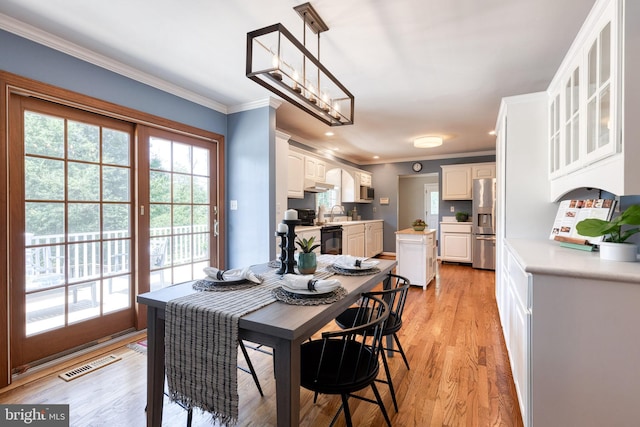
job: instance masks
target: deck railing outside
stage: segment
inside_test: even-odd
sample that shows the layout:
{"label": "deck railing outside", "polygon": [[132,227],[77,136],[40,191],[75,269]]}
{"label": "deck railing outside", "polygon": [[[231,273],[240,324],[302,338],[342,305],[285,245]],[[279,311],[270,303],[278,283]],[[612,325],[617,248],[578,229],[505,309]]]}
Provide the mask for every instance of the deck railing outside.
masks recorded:
{"label": "deck railing outside", "polygon": [[[52,280],[63,282],[65,275],[65,261],[68,261],[69,282],[80,281],[98,277],[102,274],[107,276],[125,273],[131,271],[131,244],[130,233],[127,229],[117,231],[67,234],[68,252],[65,256],[65,235],[26,235],[26,269],[27,283]],[[151,269],[156,270],[171,266],[186,264],[199,260],[209,259],[209,231],[207,226],[156,227],[149,231],[153,243],[161,242],[159,254],[157,246],[151,251]],[[102,236],[103,241],[98,240]]]}

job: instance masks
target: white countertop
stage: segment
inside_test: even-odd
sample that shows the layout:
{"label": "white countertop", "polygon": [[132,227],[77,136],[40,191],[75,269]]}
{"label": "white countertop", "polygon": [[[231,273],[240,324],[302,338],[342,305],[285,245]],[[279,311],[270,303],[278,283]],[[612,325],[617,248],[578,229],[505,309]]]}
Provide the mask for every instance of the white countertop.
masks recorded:
{"label": "white countertop", "polygon": [[414,230],[411,226],[411,228],[407,228],[402,230],[399,230],[394,233],[398,234],[402,234],[419,235],[426,235],[430,234],[435,233],[436,229],[426,229],[422,231],[418,231]]}
{"label": "white countertop", "polygon": [[583,251],[560,246],[558,242],[547,240],[507,239],[507,244],[512,250],[518,261],[524,268],[526,272],[538,274],[546,274],[613,281],[619,281],[640,283],[640,262],[623,262],[600,260],[599,253]]}

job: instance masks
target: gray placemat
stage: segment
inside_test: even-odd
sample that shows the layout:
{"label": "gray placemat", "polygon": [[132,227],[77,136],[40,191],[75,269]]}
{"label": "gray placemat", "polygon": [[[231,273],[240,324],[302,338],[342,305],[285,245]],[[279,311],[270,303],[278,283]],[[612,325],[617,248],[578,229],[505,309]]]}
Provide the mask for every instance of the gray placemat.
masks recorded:
{"label": "gray placemat", "polygon": [[340,300],[345,297],[348,293],[344,287],[341,286],[333,291],[328,293],[315,296],[309,295],[302,295],[289,292],[280,287],[273,289],[272,292],[273,296],[279,301],[293,305],[301,305],[310,306],[315,305],[330,304]]}
{"label": "gray placemat", "polygon": [[326,268],[327,271],[330,271],[336,274],[348,276],[356,276],[373,275],[378,273],[381,271],[378,267],[374,267],[370,269],[362,270],[353,270],[343,269],[334,265],[328,265]]}

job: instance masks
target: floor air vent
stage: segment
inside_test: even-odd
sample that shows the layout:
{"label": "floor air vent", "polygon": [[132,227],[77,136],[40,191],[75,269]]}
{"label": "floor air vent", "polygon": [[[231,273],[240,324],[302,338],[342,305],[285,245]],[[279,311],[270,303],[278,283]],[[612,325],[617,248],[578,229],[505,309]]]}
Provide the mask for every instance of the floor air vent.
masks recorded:
{"label": "floor air vent", "polygon": [[90,362],[84,365],[75,368],[64,373],[58,376],[66,381],[70,381],[84,375],[108,365],[122,359],[121,358],[112,354],[107,356]]}

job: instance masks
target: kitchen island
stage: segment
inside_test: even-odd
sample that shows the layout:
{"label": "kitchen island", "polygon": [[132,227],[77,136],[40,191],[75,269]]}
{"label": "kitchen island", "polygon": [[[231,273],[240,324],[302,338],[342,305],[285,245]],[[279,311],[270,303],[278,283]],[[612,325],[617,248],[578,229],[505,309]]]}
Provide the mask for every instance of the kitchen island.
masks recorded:
{"label": "kitchen island", "polygon": [[412,285],[422,286],[425,291],[427,286],[436,276],[437,266],[436,239],[435,234],[436,230],[432,229],[427,229],[423,231],[416,231],[411,228],[396,231],[396,258],[398,263],[397,274],[407,278]]}
{"label": "kitchen island", "polygon": [[637,408],[640,401],[640,341],[638,333],[640,322],[640,262],[631,263],[600,260],[598,252],[588,252],[562,247],[556,242],[547,240],[507,239],[504,248],[500,279],[496,283],[496,297],[525,427],[538,426],[637,426]]}

